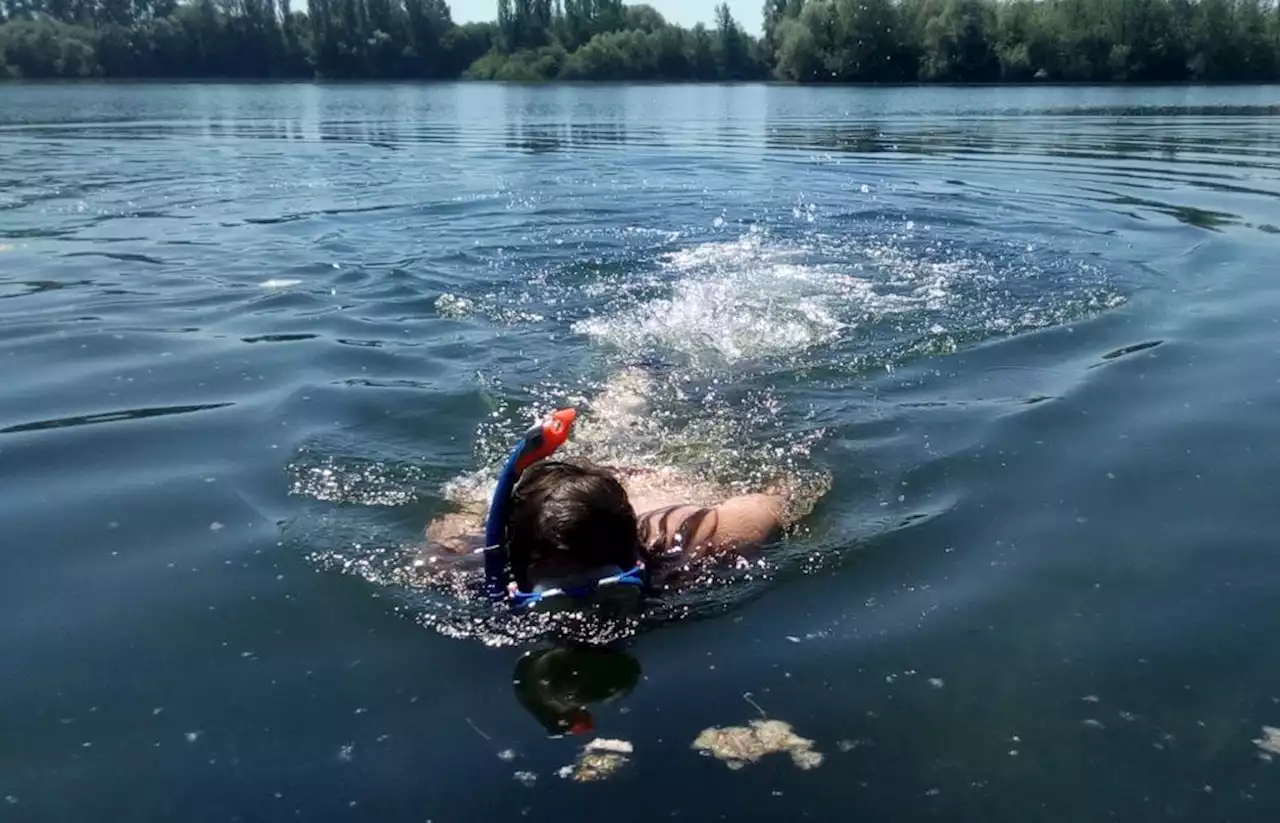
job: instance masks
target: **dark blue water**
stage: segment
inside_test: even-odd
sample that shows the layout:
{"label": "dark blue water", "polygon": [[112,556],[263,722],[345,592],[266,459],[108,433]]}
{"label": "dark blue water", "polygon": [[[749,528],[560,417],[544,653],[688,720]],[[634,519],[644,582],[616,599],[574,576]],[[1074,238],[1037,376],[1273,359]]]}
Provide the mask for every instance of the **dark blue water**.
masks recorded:
{"label": "dark blue water", "polygon": [[[1280,766],[1258,741],[1280,723],[1280,555],[1275,448],[1280,431],[1280,89],[889,89],[411,86],[9,86],[0,87],[0,588],[0,818],[16,820],[479,820],[484,819],[1275,820],[1280,813]],[[567,401],[585,409],[577,450],[598,460],[653,467],[692,484],[790,484],[806,517],[794,536],[762,563],[681,595],[627,630],[610,659],[643,672],[600,704],[576,662],[560,686],[593,712],[598,734],[634,744],[632,763],[598,785],[558,778],[585,739],[552,739],[512,685],[519,658],[547,643],[429,575],[416,548],[431,517],[479,501],[508,442],[538,412]],[[762,712],[793,725],[826,759],[807,772],[776,754],[736,772],[690,748],[703,728],[744,724]]]}

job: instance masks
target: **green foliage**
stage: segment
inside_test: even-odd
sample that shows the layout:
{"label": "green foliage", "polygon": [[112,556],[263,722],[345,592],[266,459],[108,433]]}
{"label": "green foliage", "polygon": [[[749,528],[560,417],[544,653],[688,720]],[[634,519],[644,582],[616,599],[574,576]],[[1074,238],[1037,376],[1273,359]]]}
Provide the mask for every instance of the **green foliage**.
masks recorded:
{"label": "green foliage", "polygon": [[528,83],[539,83],[558,76],[566,61],[567,53],[558,43],[535,50],[522,50],[513,54],[503,54],[497,50],[491,51],[473,63],[465,76],[470,79]]}
{"label": "green foliage", "polygon": [[1251,82],[1280,80],[1280,11],[1275,0],[763,0],[764,36],[758,40],[743,30],[725,3],[717,7],[713,24],[686,29],[669,23],[652,6],[613,0],[495,0],[495,21],[456,26],[447,0],[308,0],[305,13],[286,0],[0,0],[0,79],[114,77],[195,78],[472,78],[519,82],[556,80],[675,81],[750,80],[771,76],[802,83],[959,82]]}
{"label": "green foliage", "polygon": [[668,27],[666,20],[658,11],[648,4],[625,6],[624,26],[626,30],[643,32],[649,34],[659,32]]}
{"label": "green foliage", "polygon": [[818,82],[825,79],[825,55],[820,49],[814,32],[810,27],[793,19],[783,19],[776,28],[773,38],[777,45],[775,64],[777,74],[781,77],[801,82]]}
{"label": "green foliage", "polygon": [[980,0],[926,0],[915,23],[919,38],[919,79],[926,81],[965,82],[985,82],[995,79],[999,64],[993,41],[995,10],[993,6]]}
{"label": "green foliage", "polygon": [[779,78],[801,82],[974,82],[1043,80],[1065,82],[1255,82],[1280,80],[1280,8],[1269,0],[766,0],[762,59]]}
{"label": "green foliage", "polygon": [[[467,72],[468,78],[533,82],[553,80],[656,81],[760,79],[766,75],[755,40],[743,31],[725,6],[717,10],[717,27],[714,33],[701,26],[689,30],[667,23],[661,14],[648,5],[624,5],[618,0],[566,0],[551,7],[550,24],[545,23],[536,1],[499,0],[498,36],[493,50],[478,59]],[[509,44],[534,42],[540,37],[551,37],[550,45],[512,49]]]}
{"label": "green foliage", "polygon": [[287,78],[292,77],[455,78],[492,44],[491,25],[455,27],[446,0],[310,0],[310,15],[294,11],[288,0],[54,0],[3,0],[8,22],[0,25],[0,78],[151,77]]}
{"label": "green foliage", "polygon": [[91,30],[58,22],[47,18],[29,19],[15,19],[0,28],[0,76],[5,75],[15,78],[37,79],[58,78],[84,78],[96,76],[100,71],[94,49],[94,35]]}

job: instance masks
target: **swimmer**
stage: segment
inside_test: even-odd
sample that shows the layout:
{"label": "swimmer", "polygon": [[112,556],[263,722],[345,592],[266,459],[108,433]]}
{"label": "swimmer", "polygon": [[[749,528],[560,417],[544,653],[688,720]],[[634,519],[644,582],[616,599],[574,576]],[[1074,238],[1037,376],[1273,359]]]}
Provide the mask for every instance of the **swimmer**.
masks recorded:
{"label": "swimmer", "polygon": [[786,500],[779,494],[758,493],[735,496],[713,505],[671,499],[671,495],[655,489],[633,499],[624,485],[627,476],[644,477],[643,470],[621,471],[586,463],[546,460],[567,437],[577,413],[565,409],[529,432],[506,466],[488,513],[487,535],[479,537],[477,514],[447,514],[426,528],[430,548],[451,553],[486,552],[486,575],[492,600],[508,599],[517,607],[532,606],[555,594],[574,599],[589,598],[608,585],[635,591],[652,589],[692,563],[730,552],[741,552],[761,547],[781,537]]}

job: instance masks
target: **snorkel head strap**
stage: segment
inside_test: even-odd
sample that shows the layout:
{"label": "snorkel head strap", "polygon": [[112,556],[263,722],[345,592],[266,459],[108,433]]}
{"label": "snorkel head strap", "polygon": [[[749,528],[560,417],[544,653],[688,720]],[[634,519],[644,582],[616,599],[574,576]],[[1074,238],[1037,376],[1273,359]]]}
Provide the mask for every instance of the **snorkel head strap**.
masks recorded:
{"label": "snorkel head strap", "polygon": [[513,451],[500,474],[488,514],[485,538],[485,564],[486,594],[491,602],[500,602],[506,598],[509,581],[509,555],[506,542],[506,532],[512,506],[512,494],[521,475],[529,466],[550,456],[566,442],[577,416],[576,409],[566,408],[555,412],[546,420],[529,429]]}
{"label": "snorkel head strap", "polygon": [[528,610],[547,611],[577,610],[587,601],[595,611],[623,614],[636,611],[649,581],[642,561],[626,572],[618,570],[592,581],[579,585],[539,589],[532,592],[522,592],[513,584],[509,586],[512,609],[518,611]]}

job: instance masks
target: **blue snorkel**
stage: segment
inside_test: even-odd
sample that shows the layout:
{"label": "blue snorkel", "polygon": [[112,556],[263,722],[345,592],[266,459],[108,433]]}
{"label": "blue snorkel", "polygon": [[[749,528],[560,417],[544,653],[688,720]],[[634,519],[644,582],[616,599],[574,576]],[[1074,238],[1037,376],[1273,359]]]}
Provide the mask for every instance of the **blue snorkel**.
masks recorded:
{"label": "blue snorkel", "polygon": [[521,475],[529,466],[548,457],[567,441],[577,414],[575,409],[569,408],[555,412],[548,420],[529,429],[514,450],[500,473],[487,518],[485,536],[485,586],[489,601],[496,603],[505,600],[510,580],[508,570],[509,558],[506,545],[506,530],[511,511],[512,494]]}

